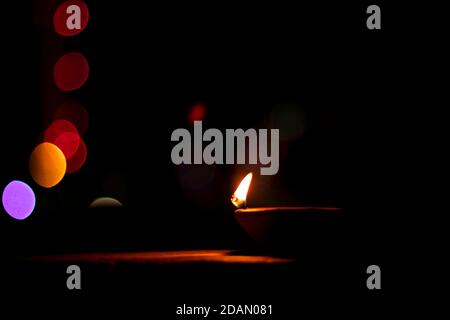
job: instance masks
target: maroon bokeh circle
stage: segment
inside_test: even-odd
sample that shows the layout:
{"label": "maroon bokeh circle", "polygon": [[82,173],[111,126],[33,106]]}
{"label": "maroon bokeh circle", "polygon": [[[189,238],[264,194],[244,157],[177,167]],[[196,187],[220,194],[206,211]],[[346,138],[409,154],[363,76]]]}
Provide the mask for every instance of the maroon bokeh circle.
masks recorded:
{"label": "maroon bokeh circle", "polygon": [[77,129],[80,135],[83,135],[87,131],[89,124],[89,115],[87,111],[83,105],[76,101],[67,101],[61,105],[57,108],[54,114],[54,120],[66,120],[72,123]]}
{"label": "maroon bokeh circle", "polygon": [[59,89],[66,91],[71,91],[79,89],[86,82],[88,78],[89,72],[89,65],[86,59],[83,54],[77,52],[73,52],[63,55],[56,63],[54,69],[54,80]]}

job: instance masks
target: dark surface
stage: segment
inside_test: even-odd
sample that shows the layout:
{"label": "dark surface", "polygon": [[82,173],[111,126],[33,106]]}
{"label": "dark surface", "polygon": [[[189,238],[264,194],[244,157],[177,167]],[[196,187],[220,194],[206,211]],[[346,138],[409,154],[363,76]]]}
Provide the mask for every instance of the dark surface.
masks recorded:
{"label": "dark surface", "polygon": [[[219,309],[221,304],[273,304],[274,313],[269,319],[285,319],[296,315],[305,316],[312,312],[318,316],[330,316],[357,315],[362,308],[376,308],[370,312],[372,316],[378,316],[387,305],[384,294],[377,292],[369,292],[365,287],[365,274],[351,256],[343,256],[341,251],[333,254],[311,256],[307,255],[286,258],[276,253],[253,248],[248,250],[216,250],[124,253],[110,254],[101,253],[27,258],[15,265],[14,278],[3,279],[3,284],[15,284],[7,289],[11,297],[16,293],[20,296],[34,296],[34,302],[44,289],[47,297],[65,307],[77,305],[73,312],[80,312],[89,306],[91,312],[100,312],[105,315],[123,311],[130,317],[146,314],[150,317],[169,318],[177,319],[176,308],[185,304],[195,306],[209,306]],[[82,291],[68,291],[65,286],[67,265],[78,264],[82,271]],[[28,287],[26,293],[14,289]],[[238,316],[221,316],[232,319]]]}

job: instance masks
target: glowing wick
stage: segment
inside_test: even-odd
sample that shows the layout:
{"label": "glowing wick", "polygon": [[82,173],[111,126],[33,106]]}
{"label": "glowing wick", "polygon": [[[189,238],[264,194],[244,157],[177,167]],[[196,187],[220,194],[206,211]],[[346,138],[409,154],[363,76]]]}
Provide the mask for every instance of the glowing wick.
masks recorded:
{"label": "glowing wick", "polygon": [[231,197],[231,202],[238,208],[245,208],[246,206],[246,199],[249,188],[252,178],[252,173],[248,173],[244,178],[234,193]]}

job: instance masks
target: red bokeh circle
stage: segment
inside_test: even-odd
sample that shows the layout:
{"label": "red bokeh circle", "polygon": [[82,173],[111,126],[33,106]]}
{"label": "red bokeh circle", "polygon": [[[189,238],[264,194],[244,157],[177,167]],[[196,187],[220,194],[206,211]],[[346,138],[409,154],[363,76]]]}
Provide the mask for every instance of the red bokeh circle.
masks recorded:
{"label": "red bokeh circle", "polygon": [[86,160],[87,156],[87,150],[86,145],[83,140],[84,139],[80,139],[79,147],[78,148],[76,152],[71,158],[67,160],[67,165],[66,172],[70,174],[75,172],[79,170],[84,164]]}
{"label": "red bokeh circle", "polygon": [[200,102],[195,104],[194,104],[189,111],[189,116],[188,114],[189,122],[192,123],[195,121],[200,121],[204,119],[206,115],[206,108],[204,104]]}
{"label": "red bokeh circle", "polygon": [[64,154],[67,161],[76,154],[79,147],[81,139],[76,128],[73,124],[68,121],[64,120],[56,120],[50,125],[44,133],[44,141],[51,143],[57,146]]}
{"label": "red bokeh circle", "polygon": [[54,67],[54,80],[57,87],[63,91],[71,91],[76,90],[83,86],[86,81],[87,81],[89,73],[89,65],[86,59],[83,54],[77,52],[73,52],[64,55],[57,61]]}

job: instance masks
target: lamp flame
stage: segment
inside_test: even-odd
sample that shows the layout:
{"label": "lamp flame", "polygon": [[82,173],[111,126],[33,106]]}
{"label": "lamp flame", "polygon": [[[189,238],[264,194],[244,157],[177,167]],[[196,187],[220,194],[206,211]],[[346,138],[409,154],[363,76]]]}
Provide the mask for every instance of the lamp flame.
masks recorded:
{"label": "lamp flame", "polygon": [[246,206],[246,199],[252,178],[252,173],[250,172],[243,179],[234,193],[231,197],[231,201],[235,207],[239,208],[245,208]]}

